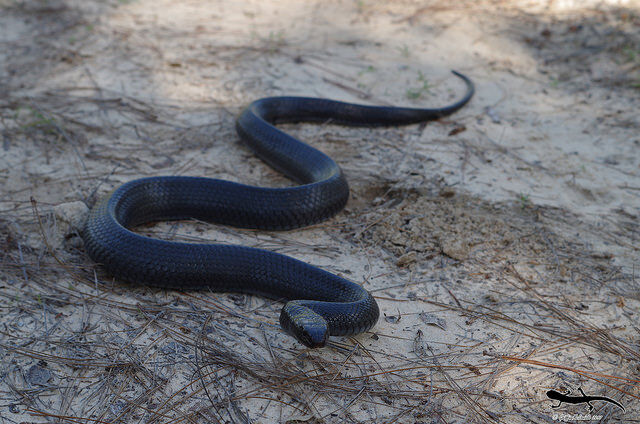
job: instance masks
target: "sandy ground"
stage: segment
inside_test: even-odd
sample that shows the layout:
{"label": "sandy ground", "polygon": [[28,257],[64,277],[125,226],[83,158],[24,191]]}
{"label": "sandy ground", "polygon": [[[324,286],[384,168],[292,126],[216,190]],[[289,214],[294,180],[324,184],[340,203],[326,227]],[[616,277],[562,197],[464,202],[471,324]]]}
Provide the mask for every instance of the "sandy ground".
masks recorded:
{"label": "sandy ground", "polygon": [[[586,404],[553,406],[545,394],[549,389],[611,397],[627,409],[596,400],[590,422],[635,422],[640,420],[639,258],[640,174],[640,6],[639,2],[495,1],[460,2],[376,1],[138,1],[0,0],[0,309],[0,424],[30,422],[82,423],[343,422],[459,423],[466,422],[546,422],[590,414]],[[198,222],[166,223],[140,228],[140,232],[162,238],[195,242],[223,241],[267,248],[294,256],[356,281],[376,295],[383,314],[374,330],[353,338],[336,338],[327,348],[309,351],[281,332],[276,322],[281,304],[252,296],[159,290],[120,284],[87,258],[76,228],[97,198],[127,180],[152,175],[203,175],[259,185],[282,186],[292,184],[256,159],[235,135],[234,117],[252,100],[269,95],[304,95],[375,104],[445,106],[463,93],[463,84],[449,73],[452,68],[471,76],[478,94],[464,110],[434,123],[394,128],[347,128],[331,125],[288,125],[283,128],[337,159],[353,186],[347,209],[323,225],[282,233],[250,232]]]}

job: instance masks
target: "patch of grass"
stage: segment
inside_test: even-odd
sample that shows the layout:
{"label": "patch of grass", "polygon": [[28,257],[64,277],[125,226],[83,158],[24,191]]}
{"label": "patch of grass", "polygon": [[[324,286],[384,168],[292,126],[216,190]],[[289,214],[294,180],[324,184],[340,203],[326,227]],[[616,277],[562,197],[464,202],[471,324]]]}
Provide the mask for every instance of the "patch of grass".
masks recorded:
{"label": "patch of grass", "polygon": [[410,52],[409,47],[405,44],[401,47],[397,47],[397,49],[403,57],[407,58],[410,57]]}
{"label": "patch of grass", "polygon": [[360,77],[368,73],[371,73],[376,71],[375,67],[371,65],[370,65],[365,68],[359,71],[357,75]]}
{"label": "patch of grass", "polygon": [[276,32],[270,31],[268,38],[268,41],[273,43],[276,44],[280,44],[284,42],[284,34],[285,34],[284,30],[280,30]]}
{"label": "patch of grass", "polygon": [[29,116],[25,123],[20,125],[20,129],[24,131],[28,130],[32,128],[36,128],[46,131],[44,132],[56,133],[56,123],[54,118],[45,116],[42,112],[31,106],[27,106],[25,107],[17,107],[15,114],[15,118],[18,119],[20,115],[20,111],[24,109],[22,108],[29,110]]}
{"label": "patch of grass", "polygon": [[627,45],[627,46],[622,47],[621,52],[625,58],[626,62],[635,62],[640,61],[640,49],[636,48],[637,47]]}
{"label": "patch of grass", "polygon": [[524,209],[530,206],[531,204],[530,197],[529,195],[521,192],[518,198],[519,204],[520,202],[521,209]]}
{"label": "patch of grass", "polygon": [[258,33],[256,30],[251,31],[251,36],[252,40],[256,40],[262,44],[262,49],[268,53],[271,54],[277,53],[281,47],[283,47],[286,43],[285,38],[285,34],[286,34],[284,30],[272,31],[269,32],[268,36],[265,37]]}
{"label": "patch of grass", "polygon": [[270,31],[268,36],[266,40],[265,39],[266,47],[268,53],[273,54],[279,51],[280,48],[285,45],[285,30],[280,30],[278,31]]}
{"label": "patch of grass", "polygon": [[430,93],[431,85],[425,76],[422,72],[418,71],[418,78],[417,82],[422,85],[416,87],[407,89],[405,94],[408,99],[415,100],[421,98],[425,94]]}

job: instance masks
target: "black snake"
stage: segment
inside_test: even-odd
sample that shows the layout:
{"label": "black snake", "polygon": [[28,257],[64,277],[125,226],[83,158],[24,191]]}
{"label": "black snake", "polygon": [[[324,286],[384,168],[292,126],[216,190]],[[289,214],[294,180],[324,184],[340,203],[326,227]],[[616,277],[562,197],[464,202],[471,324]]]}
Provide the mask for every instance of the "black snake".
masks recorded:
{"label": "black snake", "polygon": [[326,122],[355,126],[403,125],[436,119],[455,112],[469,101],[474,91],[473,84],[465,75],[452,71],[467,84],[467,91],[462,99],[446,107],[426,109],[359,105],[318,98],[288,97],[268,97],[253,102],[240,114],[236,124],[237,133],[261,159],[301,185],[287,188],[266,188],[209,178],[178,176],[162,176],[137,179],[117,188],[92,208],[82,234],[88,254],[94,261],[102,264],[114,277],[128,282],[180,289],[206,288],[220,292],[240,292],[287,300],[280,314],[281,327],[309,348],[325,346],[328,336],[352,335],[368,330],[377,322],[379,311],[375,298],[358,284],[288,256],[260,249],[234,245],[181,243],[145,237],[129,230],[137,225],[153,221],[196,219],[244,228],[279,230],[296,228],[320,222],[338,213],[346,204],[349,194],[348,184],[340,167],[328,156],[279,130],[273,124],[288,122]]}

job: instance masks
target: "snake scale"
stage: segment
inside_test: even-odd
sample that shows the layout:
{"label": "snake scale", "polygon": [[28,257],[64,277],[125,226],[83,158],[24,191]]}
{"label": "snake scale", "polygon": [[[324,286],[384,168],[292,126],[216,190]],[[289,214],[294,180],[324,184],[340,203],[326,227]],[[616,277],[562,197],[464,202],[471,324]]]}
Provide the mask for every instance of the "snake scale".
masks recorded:
{"label": "snake scale", "polygon": [[298,122],[326,122],[354,126],[378,126],[403,125],[436,119],[454,112],[466,104],[474,94],[474,86],[466,76],[454,71],[467,85],[466,94],[458,101],[446,107],[430,109],[359,105],[319,98],[289,97],[270,97],[254,101],[240,115],[235,125],[239,136],[265,162],[300,185],[291,188],[265,188],[210,178],[179,176],[158,176],[139,179],[125,183],[97,202],[91,210],[82,233],[88,255],[120,281],[178,289],[208,289],[218,292],[239,292],[286,300],[280,315],[280,326],[307,347],[324,347],[329,336],[354,335],[368,330],[376,324],[380,310],[372,295],[356,283],[285,255],[260,249],[236,245],[182,243],[146,237],[131,231],[134,226],[153,221],[195,219],[243,228],[271,230],[286,230],[314,224],[332,217],[344,207],[350,194],[348,184],[340,167],[328,156],[276,128],[274,124]]}

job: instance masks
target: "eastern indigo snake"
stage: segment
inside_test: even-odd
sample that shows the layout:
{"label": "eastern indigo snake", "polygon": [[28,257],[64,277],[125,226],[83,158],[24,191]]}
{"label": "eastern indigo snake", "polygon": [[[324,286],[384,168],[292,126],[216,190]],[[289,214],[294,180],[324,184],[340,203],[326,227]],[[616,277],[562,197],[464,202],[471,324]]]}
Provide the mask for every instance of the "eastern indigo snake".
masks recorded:
{"label": "eastern indigo snake", "polygon": [[94,261],[102,264],[116,278],[127,282],[172,288],[189,289],[206,288],[219,292],[240,292],[287,300],[280,314],[280,326],[307,347],[325,346],[328,336],[352,335],[368,330],[378,321],[379,309],[371,294],[355,283],[285,255],[255,248],[235,245],[182,243],[150,238],[135,233],[129,230],[139,224],[164,220],[196,219],[244,228],[280,230],[302,227],[322,221],[338,213],[346,204],[349,194],[348,184],[340,167],[328,156],[276,128],[274,124],[286,122],[326,122],[355,126],[378,126],[401,125],[433,120],[455,112],[469,101],[475,91],[472,82],[465,76],[454,71],[467,84],[467,91],[462,99],[446,107],[426,109],[359,105],[317,98],[289,97],[268,97],[253,102],[240,114],[236,124],[237,133],[261,159],[300,185],[286,188],[264,188],[209,178],[178,176],[161,176],[138,179],[124,184],[96,203],[90,213],[82,234],[88,254]]}

